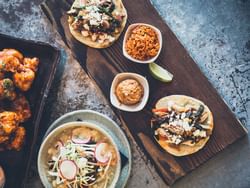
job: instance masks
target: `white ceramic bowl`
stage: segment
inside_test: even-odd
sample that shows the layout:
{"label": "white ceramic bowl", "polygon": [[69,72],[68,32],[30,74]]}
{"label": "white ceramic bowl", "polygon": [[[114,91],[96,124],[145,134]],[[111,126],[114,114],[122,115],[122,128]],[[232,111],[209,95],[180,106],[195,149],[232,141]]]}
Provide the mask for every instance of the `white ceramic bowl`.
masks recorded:
{"label": "white ceramic bowl", "polygon": [[37,164],[38,166],[38,170],[40,178],[43,184],[46,188],[51,187],[52,187],[51,183],[48,179],[48,173],[47,175],[48,168],[47,164],[48,158],[48,150],[54,142],[53,142],[55,138],[56,137],[61,134],[64,130],[79,127],[87,127],[98,130],[100,132],[106,136],[110,141],[113,145],[117,153],[118,158],[117,163],[117,165],[115,173],[114,178],[109,187],[110,188],[114,188],[117,182],[120,175],[121,167],[121,160],[118,148],[117,146],[110,135],[104,129],[99,126],[92,123],[86,122],[68,122],[70,123],[65,123],[51,131],[49,135],[45,138],[44,139],[39,151]]}
{"label": "white ceramic bowl", "polygon": [[[136,24],[132,24],[128,27],[124,37],[123,44],[123,55],[128,59],[134,62],[139,63],[145,64],[154,62],[158,57],[161,51],[162,47],[162,35],[159,29],[151,25],[143,23],[134,23]],[[128,38],[131,34],[132,30],[136,27],[140,25],[142,25],[147,26],[151,28],[156,32],[158,39],[160,47],[158,52],[157,55],[152,58],[148,60],[143,61],[141,60],[136,59],[130,56],[127,52],[125,48],[125,45]]]}
{"label": "white ceramic bowl", "polygon": [[[149,87],[148,82],[146,78],[138,74],[132,73],[126,72],[128,73],[121,73],[116,75],[112,83],[110,93],[110,100],[112,105],[121,110],[125,111],[134,112],[142,110],[146,104],[149,96]],[[142,98],[140,102],[134,105],[127,105],[120,103],[115,93],[116,86],[122,81],[130,78],[137,80],[142,86],[144,90],[144,93]]]}

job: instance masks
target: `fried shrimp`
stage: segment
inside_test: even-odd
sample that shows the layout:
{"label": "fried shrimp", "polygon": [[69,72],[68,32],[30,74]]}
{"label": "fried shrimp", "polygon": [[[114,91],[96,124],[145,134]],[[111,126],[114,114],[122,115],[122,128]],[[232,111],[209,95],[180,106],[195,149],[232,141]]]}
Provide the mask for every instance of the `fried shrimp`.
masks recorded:
{"label": "fried shrimp", "polygon": [[[24,99],[22,96],[21,98],[17,98],[17,101],[15,101],[16,112],[9,111],[5,111],[0,113],[0,142],[2,150],[5,146],[8,149],[13,149],[19,151],[21,148],[24,142],[25,136],[25,130],[23,127],[19,126],[20,122],[23,122],[29,118],[30,116],[29,106],[27,106],[27,101],[25,98],[25,100],[26,102],[19,102]],[[25,106],[27,109],[22,112],[18,111],[21,110],[21,106]]]}
{"label": "fried shrimp", "polygon": [[20,63],[19,59],[14,56],[2,56],[4,57],[0,57],[0,71],[5,72],[11,72],[13,73],[19,70],[21,64]]}
{"label": "fried shrimp", "polygon": [[14,73],[13,76],[13,80],[16,87],[23,91],[25,91],[29,90],[32,84],[35,77],[35,72],[30,69],[23,67],[21,71],[19,72]]}
{"label": "fried shrimp", "polygon": [[39,59],[37,58],[24,58],[23,63],[24,67],[30,69],[35,72],[36,72],[38,67],[39,61]]}
{"label": "fried shrimp", "polygon": [[14,49],[5,49],[1,51],[0,52],[0,57],[5,56],[13,56],[17,58],[21,61],[23,60],[23,55],[18,51]]}
{"label": "fried shrimp", "polygon": [[30,118],[31,116],[31,112],[29,104],[27,100],[23,95],[19,94],[13,102],[12,102],[11,106],[11,110],[17,114],[19,122],[24,122]]}
{"label": "fried shrimp", "polygon": [[19,151],[21,148],[24,142],[25,134],[26,136],[26,132],[24,128],[25,127],[20,127],[22,126],[18,127],[14,134],[13,140],[7,145],[7,147],[9,150],[13,149]]}
{"label": "fried shrimp", "polygon": [[[9,136],[8,135],[4,136],[5,135],[1,136],[0,137],[0,144],[6,143],[9,139]],[[0,149],[0,151],[1,151],[1,150]]]}
{"label": "fried shrimp", "polygon": [[7,72],[13,73],[13,80],[16,87],[23,91],[25,91],[29,90],[32,84],[35,77],[35,73],[37,70],[39,62],[39,58],[24,58],[22,54],[16,50],[12,49],[4,49],[4,50],[0,52],[0,78],[4,78],[4,73]]}
{"label": "fried shrimp", "polygon": [[13,81],[7,78],[5,79],[0,80],[0,99],[8,99],[12,101],[13,100],[16,98],[16,95],[14,86]]}
{"label": "fried shrimp", "polygon": [[15,150],[19,151],[22,147],[24,143],[26,133],[25,128],[20,125],[31,117],[31,112],[29,103],[25,96],[20,92],[29,90],[35,78],[35,74],[38,68],[39,63],[39,59],[35,57],[33,58],[24,57],[20,52],[14,49],[5,49],[0,52],[0,151],[9,150]]}
{"label": "fried shrimp", "polygon": [[9,135],[15,131],[18,126],[19,122],[19,118],[17,114],[14,112],[9,111],[5,111],[0,113],[0,136],[4,136]]}

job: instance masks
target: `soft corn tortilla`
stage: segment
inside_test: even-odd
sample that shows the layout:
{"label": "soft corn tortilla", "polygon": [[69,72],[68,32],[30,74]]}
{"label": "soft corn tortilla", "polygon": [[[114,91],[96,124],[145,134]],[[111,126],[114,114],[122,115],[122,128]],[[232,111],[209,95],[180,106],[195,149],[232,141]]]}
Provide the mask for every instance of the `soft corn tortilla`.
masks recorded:
{"label": "soft corn tortilla", "polygon": [[[213,127],[213,117],[211,112],[207,106],[202,102],[201,101],[194,98],[182,95],[172,95],[160,99],[156,104],[156,109],[165,108],[168,106],[169,101],[172,101],[178,105],[181,106],[185,107],[186,105],[193,106],[197,109],[201,103],[204,107],[204,112],[208,112],[208,116],[207,120],[203,123],[204,125],[209,126],[210,133],[212,133]],[[189,143],[191,142],[182,143],[178,145],[173,144],[171,143],[167,143],[165,138],[160,137],[157,141],[163,149],[167,151],[169,153],[175,156],[183,156],[191,154],[196,152],[203,148],[209,139],[211,137],[209,136],[205,138],[194,144]]]}
{"label": "soft corn tortilla", "polygon": [[[90,47],[95,48],[106,48],[112,45],[119,37],[125,27],[127,20],[127,12],[122,2],[122,0],[113,0],[113,2],[115,5],[115,10],[113,11],[117,10],[120,12],[122,12],[125,16],[123,17],[123,21],[121,22],[121,26],[119,29],[119,33],[114,33],[112,36],[116,39],[112,42],[111,42],[107,40],[102,43],[98,43],[97,41],[93,42],[90,36],[86,37],[82,36],[81,33],[78,32],[71,27],[69,23],[69,26],[70,32],[74,37],[75,39],[84,44]],[[76,0],[73,4],[71,8],[75,6],[78,2],[78,0]]]}

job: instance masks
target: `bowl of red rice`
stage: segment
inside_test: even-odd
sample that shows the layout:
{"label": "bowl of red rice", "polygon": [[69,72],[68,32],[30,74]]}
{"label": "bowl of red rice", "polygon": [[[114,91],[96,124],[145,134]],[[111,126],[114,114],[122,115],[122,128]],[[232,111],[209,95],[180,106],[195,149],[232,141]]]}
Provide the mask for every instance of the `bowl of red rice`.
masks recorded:
{"label": "bowl of red rice", "polygon": [[142,23],[134,23],[136,24],[131,24],[128,28],[125,34],[123,42],[123,53],[126,58],[134,62],[139,63],[151,63],[155,61],[159,55],[162,47],[162,36],[160,30],[153,26],[148,24]]}

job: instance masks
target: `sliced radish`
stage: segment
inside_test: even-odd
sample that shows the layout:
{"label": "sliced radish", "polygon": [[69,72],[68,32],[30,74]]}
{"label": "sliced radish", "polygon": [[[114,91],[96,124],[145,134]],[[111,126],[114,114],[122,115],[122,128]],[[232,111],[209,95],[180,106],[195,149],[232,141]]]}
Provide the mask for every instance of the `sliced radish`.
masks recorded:
{"label": "sliced radish", "polygon": [[70,160],[64,160],[60,163],[59,170],[60,168],[60,173],[62,177],[68,180],[74,180],[76,176],[77,172],[77,168],[78,170],[77,166],[74,161]]}
{"label": "sliced radish", "polygon": [[83,137],[82,135],[78,136],[76,136],[72,135],[72,142],[76,143],[77,144],[83,144],[87,143],[91,140],[91,136],[89,136]]}
{"label": "sliced radish", "polygon": [[95,149],[95,156],[96,160],[100,162],[101,163],[107,163],[109,161],[110,157],[110,153],[111,152],[107,151],[108,145],[107,143],[98,143]]}

